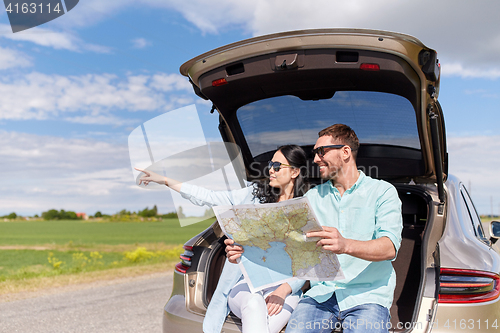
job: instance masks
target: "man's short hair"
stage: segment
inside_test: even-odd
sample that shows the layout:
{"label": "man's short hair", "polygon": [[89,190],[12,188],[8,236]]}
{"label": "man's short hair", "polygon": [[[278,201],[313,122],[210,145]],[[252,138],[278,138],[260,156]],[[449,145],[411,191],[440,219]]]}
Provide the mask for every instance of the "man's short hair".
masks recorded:
{"label": "man's short hair", "polygon": [[349,126],[342,124],[335,124],[322,130],[318,133],[319,137],[326,136],[331,136],[334,140],[339,142],[350,147],[355,161],[356,159],[359,147],[359,140],[355,132]]}

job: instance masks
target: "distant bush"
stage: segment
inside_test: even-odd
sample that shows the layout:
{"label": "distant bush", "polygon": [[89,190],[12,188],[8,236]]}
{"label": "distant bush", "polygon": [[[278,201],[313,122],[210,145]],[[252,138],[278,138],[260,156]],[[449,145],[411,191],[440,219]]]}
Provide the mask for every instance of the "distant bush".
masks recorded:
{"label": "distant bush", "polygon": [[155,204],[154,207],[152,209],[148,209],[148,207],[147,207],[143,210],[138,212],[137,215],[141,216],[142,217],[156,217],[157,215],[157,207]]}
{"label": "distant bush", "polygon": [[171,212],[169,213],[164,214],[163,213],[162,218],[178,218],[178,216],[176,212]]}
{"label": "distant bush", "polygon": [[[178,212],[171,212],[164,214],[158,214],[158,209],[155,204],[151,209],[148,207],[145,208],[136,212],[124,209],[112,215],[103,214],[99,211],[96,212],[93,217],[96,218],[101,218],[104,222],[108,221],[115,222],[125,222],[156,221],[160,221],[163,219],[169,219],[178,218],[179,214]],[[182,213],[182,207],[179,207],[180,214],[184,217]],[[208,210],[211,212],[211,209]]]}
{"label": "distant bush", "polygon": [[52,209],[46,212],[42,212],[42,218],[45,220],[76,220],[80,218],[78,217],[77,217],[76,213],[72,211],[68,211],[62,210],[58,211],[54,209]]}
{"label": "distant bush", "polygon": [[14,212],[13,212],[8,215],[3,216],[2,218],[4,218],[13,220],[17,218],[19,216]]}
{"label": "distant bush", "polygon": [[[142,210],[135,212],[124,209],[111,216],[102,215],[104,221],[119,222],[131,222],[154,221],[160,221],[163,219],[167,219],[178,218],[178,213],[174,212],[163,214],[158,214],[158,210],[156,204],[150,210],[148,206]],[[95,217],[98,217],[97,212]]]}

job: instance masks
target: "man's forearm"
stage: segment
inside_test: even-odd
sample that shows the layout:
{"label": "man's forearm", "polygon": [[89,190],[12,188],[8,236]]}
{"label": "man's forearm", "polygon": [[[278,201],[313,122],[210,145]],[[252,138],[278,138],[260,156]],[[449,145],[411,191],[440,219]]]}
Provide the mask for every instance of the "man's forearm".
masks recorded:
{"label": "man's forearm", "polygon": [[393,259],[396,255],[396,251],[392,242],[388,237],[385,236],[374,240],[366,241],[362,241],[350,239],[346,239],[347,243],[345,253],[355,257],[369,261],[380,261],[389,260]]}

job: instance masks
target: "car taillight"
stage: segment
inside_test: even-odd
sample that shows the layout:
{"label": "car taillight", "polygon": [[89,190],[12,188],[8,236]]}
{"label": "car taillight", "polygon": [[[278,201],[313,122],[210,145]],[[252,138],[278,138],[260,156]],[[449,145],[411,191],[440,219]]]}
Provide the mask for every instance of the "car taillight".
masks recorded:
{"label": "car taillight", "polygon": [[184,251],[180,256],[181,261],[175,265],[175,270],[183,274],[186,274],[187,270],[191,267],[191,261],[193,254],[194,256],[193,247],[191,246],[185,246],[187,245],[183,246]]}
{"label": "car taillight", "polygon": [[368,63],[363,63],[360,65],[360,69],[362,70],[371,71],[378,71],[380,70],[380,66],[378,64]]}
{"label": "car taillight", "polygon": [[497,299],[500,294],[500,278],[498,274],[489,272],[461,269],[441,268],[440,272],[439,303],[471,303],[486,302]]}
{"label": "car taillight", "polygon": [[212,81],[212,86],[215,87],[216,87],[227,84],[228,83],[226,79],[225,78],[222,78]]}

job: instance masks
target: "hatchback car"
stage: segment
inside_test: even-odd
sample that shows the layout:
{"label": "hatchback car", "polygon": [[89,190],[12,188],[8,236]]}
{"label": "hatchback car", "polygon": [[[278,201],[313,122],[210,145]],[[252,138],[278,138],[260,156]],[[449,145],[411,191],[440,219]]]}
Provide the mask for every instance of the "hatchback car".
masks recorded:
{"label": "hatchback car", "polygon": [[[345,29],[328,29],[287,32],[248,39],[207,52],[183,64],[179,71],[189,78],[197,95],[212,102],[219,115],[219,130],[224,141],[240,146],[246,170],[242,177],[251,181],[260,177],[276,147],[282,144],[298,144],[310,153],[320,130],[335,123],[344,123],[355,129],[361,144],[357,160],[358,167],[371,177],[389,181],[395,186],[401,199],[404,228],[402,244],[397,258],[393,263],[397,277],[396,289],[391,310],[392,330],[403,332],[437,332],[495,330],[499,327],[500,257],[493,244],[500,235],[499,224],[495,223],[485,231],[464,184],[448,173],[448,159],[443,112],[438,101],[440,74],[437,53],[412,36],[384,31]],[[164,307],[163,332],[201,332],[205,312],[215,289],[224,263],[224,236],[217,222],[184,245],[185,251],[175,268],[172,295]],[[224,332],[241,332],[240,320],[230,313],[223,328]],[[321,183],[310,154],[310,176],[313,184]]]}

